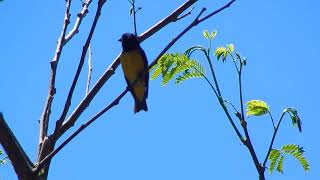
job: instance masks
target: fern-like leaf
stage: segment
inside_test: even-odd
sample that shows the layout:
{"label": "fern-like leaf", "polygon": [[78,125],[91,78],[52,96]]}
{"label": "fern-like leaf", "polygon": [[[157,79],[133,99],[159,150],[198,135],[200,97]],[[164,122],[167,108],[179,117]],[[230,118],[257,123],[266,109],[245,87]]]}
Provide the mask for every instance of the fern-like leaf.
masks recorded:
{"label": "fern-like leaf", "polygon": [[299,116],[298,117],[298,113],[296,109],[291,107],[289,108],[287,108],[283,111],[289,114],[291,118],[293,126],[299,127],[298,128],[300,133],[301,131],[302,133],[302,122]]}
{"label": "fern-like leaf", "polygon": [[[205,73],[205,71],[202,65],[196,61],[195,60],[191,60],[186,53],[184,54],[177,53],[173,54],[166,54],[161,57],[155,66],[152,67],[153,73],[151,76],[151,80],[157,78],[161,73],[162,77],[162,83],[160,83],[164,86],[177,76],[178,76],[175,81],[176,84],[181,82],[187,79],[199,77],[203,77]],[[199,50],[201,50],[201,47],[196,46],[190,49],[189,49],[188,53],[192,53],[192,51]]]}
{"label": "fern-like leaf", "polygon": [[269,172],[271,173],[273,172],[275,168],[278,163],[278,162],[280,155],[281,155],[279,150],[273,149],[272,149],[270,153],[268,158],[270,161]]}
{"label": "fern-like leaf", "polygon": [[183,74],[176,78],[175,84],[178,84],[188,79],[195,78],[199,78],[203,77],[203,74],[197,71],[194,71],[190,72],[184,72]]}
{"label": "fern-like leaf", "polygon": [[194,69],[199,72],[203,74],[204,76],[205,72],[204,67],[198,62],[194,60],[190,62],[192,63],[191,64]]}
{"label": "fern-like leaf", "polygon": [[282,154],[279,159],[278,164],[276,169],[278,172],[283,173],[283,165],[284,157]]}
{"label": "fern-like leaf", "polygon": [[303,147],[299,147],[298,145],[292,144],[287,144],[289,145],[285,145],[281,148],[284,153],[292,155],[292,156],[298,160],[300,164],[303,168],[305,171],[309,171],[310,170],[310,166],[308,162],[304,156],[303,154],[304,152]]}
{"label": "fern-like leaf", "polygon": [[272,149],[270,153],[268,158],[270,161],[269,172],[272,173],[276,166],[276,171],[282,173],[283,173],[283,164],[285,157],[285,155],[290,155],[292,156],[299,161],[300,165],[302,166],[305,171],[309,171],[310,167],[310,166],[303,154],[304,152],[303,148],[298,146],[299,145],[291,144],[287,144],[289,145],[284,145],[280,150],[274,149]]}

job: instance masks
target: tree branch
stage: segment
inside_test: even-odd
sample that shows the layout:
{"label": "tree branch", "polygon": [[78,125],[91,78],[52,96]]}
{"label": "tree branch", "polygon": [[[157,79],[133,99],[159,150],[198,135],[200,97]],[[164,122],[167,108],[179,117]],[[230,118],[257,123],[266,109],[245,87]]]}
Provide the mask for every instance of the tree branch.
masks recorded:
{"label": "tree branch", "polygon": [[0,141],[13,166],[16,173],[19,179],[23,179],[25,180],[32,175],[32,169],[34,165],[33,164],[30,160],[21,146],[13,133],[6,122],[5,121],[3,116],[1,112],[0,114]]}
{"label": "tree branch", "polygon": [[51,73],[49,82],[49,91],[45,105],[44,110],[40,119],[40,127],[39,140],[38,151],[39,153],[44,139],[47,135],[49,118],[51,111],[51,107],[56,91],[55,86],[56,72],[61,53],[64,46],[64,42],[67,29],[68,26],[70,22],[70,12],[69,14],[70,8],[71,0],[66,0],[66,8],[64,22],[61,34],[59,38],[55,54],[51,62],[50,61],[51,67]]}
{"label": "tree branch", "polygon": [[71,86],[67,97],[63,111],[59,119],[56,123],[56,126],[54,131],[54,135],[58,135],[63,122],[64,121],[70,107],[73,94],[74,91],[80,75],[85,59],[88,48],[97,24],[99,17],[100,17],[102,8],[106,0],[99,0],[98,2],[98,6],[96,12],[95,17],[93,22],[88,36],[84,46],[83,47],[81,56],[76,73],[75,75]]}
{"label": "tree branch", "polygon": [[92,52],[90,44],[88,50],[89,51],[88,54],[88,73],[87,84],[86,91],[86,95],[89,93],[90,89],[91,80],[92,74]]}
{"label": "tree branch", "polygon": [[[119,61],[120,53],[115,60],[113,62],[106,70],[102,75],[94,86],[93,86],[91,91],[84,98],[79,104],[67,120],[63,124],[60,131],[57,135],[59,137],[70,128],[72,127],[78,118],[84,111],[89,105],[95,96],[99,91],[108,79],[112,76],[119,65],[120,63],[120,59]],[[196,0],[189,0],[179,7],[172,13],[168,16],[152,27],[142,34],[139,38],[140,42],[144,41],[146,39],[164,27],[170,23],[175,21],[176,18],[188,8],[196,2],[198,1]]]}
{"label": "tree branch", "polygon": [[85,0],[85,2],[83,2],[83,7],[81,12],[77,15],[77,19],[74,25],[74,26],[71,31],[68,31],[70,32],[66,35],[63,45],[64,45],[71,40],[73,36],[77,34],[79,32],[79,28],[83,19],[86,15],[88,12],[88,8],[92,1],[93,0]]}
{"label": "tree branch", "polygon": [[[117,98],[116,98],[108,105],[89,120],[85,123],[83,124],[73,133],[59,146],[42,160],[35,169],[35,172],[38,172],[41,168],[46,162],[51,160],[56,154],[74,138],[87,127],[96,120],[102,115],[114,106],[118,104],[122,97],[133,87],[135,83],[137,83],[138,79],[128,86]],[[143,74],[147,73],[157,62],[165,52],[169,49],[186,33],[191,29],[196,26],[203,21],[199,21],[200,16],[201,16],[206,9],[204,7],[199,14],[195,19],[195,20],[191,22],[189,26],[188,26],[170,42],[168,44],[159,54],[152,63],[150,63],[149,67],[141,74]]]}

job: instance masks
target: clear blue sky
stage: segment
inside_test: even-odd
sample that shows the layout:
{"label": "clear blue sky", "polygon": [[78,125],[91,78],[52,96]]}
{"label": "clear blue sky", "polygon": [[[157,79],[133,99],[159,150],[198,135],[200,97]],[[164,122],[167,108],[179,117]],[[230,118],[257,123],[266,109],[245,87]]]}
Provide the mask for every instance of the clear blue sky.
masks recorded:
{"label": "clear blue sky", "polygon": [[[133,114],[133,100],[129,94],[122,99],[120,104],[104,115],[60,152],[53,160],[49,179],[70,179],[151,180],[181,180],[244,179],[257,179],[257,173],[247,150],[238,139],[206,83],[202,80],[191,80],[179,85],[170,84],[166,87],[160,87],[160,80],[151,81],[148,101],[149,111]],[[303,123],[303,134],[298,133],[297,129],[292,127],[289,118],[285,118],[275,143],[276,148],[284,144],[294,143],[303,146],[312,169],[307,174],[293,158],[286,158],[284,166],[284,174],[266,174],[267,179],[305,179],[312,180],[320,178],[319,143],[319,124],[318,107],[320,87],[319,78],[320,27],[319,22],[320,2],[315,0],[297,1],[281,0],[283,1],[267,0],[250,1],[238,0],[230,8],[193,29],[172,48],[170,52],[182,51],[193,45],[207,43],[202,37],[202,29],[219,30],[212,47],[234,42],[237,51],[246,56],[248,61],[244,71],[244,100],[261,99],[268,103],[274,116],[278,118],[285,107],[292,106],[297,108]],[[49,62],[53,56],[63,21],[65,1],[28,1],[4,0],[0,5],[0,83],[0,109],[27,153],[34,161],[38,139],[38,120],[41,114],[47,93],[50,69]],[[123,32],[132,31],[132,21],[129,15],[129,4],[126,0],[110,1],[104,7],[92,41],[93,59],[93,83],[100,76],[121,50],[120,44],[117,40]],[[78,61],[96,6],[95,0],[77,35],[65,48],[62,55],[57,78],[57,93],[53,106],[51,128],[59,116]],[[141,44],[151,62],[165,45],[205,6],[210,12],[227,1],[215,1],[203,0],[198,2],[192,15],[165,28]],[[143,8],[137,16],[139,33],[143,32],[181,4],[184,0],[151,1],[147,0],[137,0],[137,5]],[[105,86],[76,124],[76,128],[107,104],[125,88],[125,81],[120,67]],[[254,145],[261,160],[264,156],[272,133],[271,121],[266,117],[249,118],[248,124]],[[236,75],[231,63],[215,62],[223,91],[227,99],[238,105]],[[85,66],[72,103],[71,111],[85,94],[85,88],[87,65]],[[13,169],[9,163],[0,167],[0,180],[12,180],[16,179]],[[71,25],[81,7],[80,0],[74,0],[72,6]],[[199,56],[199,60],[205,66],[205,61]]]}

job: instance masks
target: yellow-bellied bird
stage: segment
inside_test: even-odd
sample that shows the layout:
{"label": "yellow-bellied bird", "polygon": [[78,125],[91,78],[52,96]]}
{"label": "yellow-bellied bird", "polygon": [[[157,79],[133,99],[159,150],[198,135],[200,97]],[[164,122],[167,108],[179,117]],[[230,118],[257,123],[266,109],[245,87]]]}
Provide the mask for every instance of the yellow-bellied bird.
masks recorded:
{"label": "yellow-bellied bird", "polygon": [[122,42],[122,46],[123,50],[120,57],[120,60],[126,81],[128,86],[132,83],[137,80],[137,81],[130,91],[133,97],[135,102],[134,109],[134,114],[141,110],[148,111],[146,100],[148,96],[149,72],[143,73],[148,67],[148,63],[146,55],[144,51],[141,47],[139,42],[137,36],[131,33],[124,33],[119,40]]}

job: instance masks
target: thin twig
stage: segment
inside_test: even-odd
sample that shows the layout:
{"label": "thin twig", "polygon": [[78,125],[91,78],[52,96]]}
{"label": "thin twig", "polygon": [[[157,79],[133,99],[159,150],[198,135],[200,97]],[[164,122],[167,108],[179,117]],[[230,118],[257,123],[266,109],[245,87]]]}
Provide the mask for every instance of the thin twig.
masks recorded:
{"label": "thin twig", "polygon": [[131,0],[133,1],[128,1],[131,3],[132,7],[130,7],[134,10],[132,11],[133,13],[133,22],[135,35],[137,36],[137,31],[136,16],[136,12],[137,12],[135,8],[135,0]]}
{"label": "thin twig", "polygon": [[188,12],[183,15],[182,15],[176,19],[177,21],[182,19],[188,16],[189,15],[191,15],[193,10],[194,10],[194,7],[192,7]]}
{"label": "thin twig", "polygon": [[57,68],[61,53],[64,46],[65,37],[68,25],[69,25],[70,21],[70,15],[69,11],[70,11],[71,0],[66,0],[66,7],[64,21],[61,34],[58,40],[56,51],[52,60],[50,63],[51,65],[51,73],[49,83],[49,91],[45,105],[44,110],[40,119],[40,127],[39,140],[38,151],[39,153],[42,145],[42,142],[47,135],[48,129],[49,118],[51,111],[51,107],[55,93],[56,93],[55,85],[56,75]]}
{"label": "thin twig", "polygon": [[[65,132],[71,127],[72,127],[78,118],[84,111],[89,105],[95,96],[99,91],[105,83],[112,76],[119,65],[120,63],[120,59],[119,61],[120,53],[112,63],[101,76],[97,82],[92,88],[88,95],[83,99],[62,126],[60,130],[60,133],[58,133],[58,137],[62,135]],[[198,0],[189,0],[179,7],[172,13],[168,16],[152,27],[142,34],[139,38],[140,42],[144,41],[146,39],[170,23],[175,21],[176,18],[188,8],[194,4]]]}
{"label": "thin twig", "polygon": [[240,60],[240,65],[238,75],[239,91],[240,100],[241,112],[241,118],[244,122],[245,121],[244,110],[243,98],[242,85],[242,71],[243,65],[241,61],[241,58]]}
{"label": "thin twig", "polygon": [[148,38],[164,27],[170,23],[175,22],[176,22],[178,18],[184,11],[190,7],[199,0],[187,0],[187,1],[175,10],[169,15],[165,18],[150,28],[142,34],[141,34],[139,39],[140,41],[141,42]]}
{"label": "thin twig", "polygon": [[237,114],[238,111],[234,105],[230,102],[226,100],[223,101],[225,102],[230,105],[232,105],[230,106],[232,107]]}
{"label": "thin twig", "polygon": [[218,86],[218,81],[215,74],[212,62],[211,61],[209,54],[205,54],[207,60],[209,64],[209,65],[212,75],[216,88],[217,93],[216,94],[217,98],[220,99],[222,95],[220,91],[219,84]]}
{"label": "thin twig", "polygon": [[200,19],[199,18],[199,23],[206,20],[214,15],[227,8],[231,6],[236,0],[232,0],[225,5],[215,11]]}
{"label": "thin twig", "polygon": [[272,124],[275,132],[276,128],[275,123],[274,124],[274,119],[270,111],[268,109],[268,113],[272,122]]}
{"label": "thin twig", "polygon": [[78,67],[71,86],[67,97],[63,111],[59,119],[56,123],[56,125],[54,133],[55,135],[59,134],[59,132],[63,122],[64,121],[70,107],[73,94],[74,91],[80,75],[85,59],[87,51],[98,21],[99,17],[100,17],[102,8],[106,0],[99,0],[98,2],[98,6],[96,12],[95,17],[93,22],[88,36],[82,51],[81,57],[79,62]]}
{"label": "thin twig", "polygon": [[[126,88],[123,92],[108,105],[103,109],[99,112],[92,118],[82,125],[73,133],[59,146],[40,162],[34,171],[38,172],[45,163],[50,160],[66,145],[75,137],[87,127],[96,120],[102,115],[114,106],[118,104],[121,99],[134,85],[137,81],[136,79],[132,84]],[[186,33],[191,29],[199,24],[199,19],[205,10],[205,8],[203,8],[199,14],[192,23],[188,26],[167,45],[159,54],[155,59],[143,73],[147,73],[157,62],[166,51],[171,47]]]}
{"label": "thin twig", "polygon": [[92,74],[92,52],[91,47],[89,44],[88,51],[88,74],[87,85],[86,90],[86,94],[87,96],[90,90],[90,85]]}

